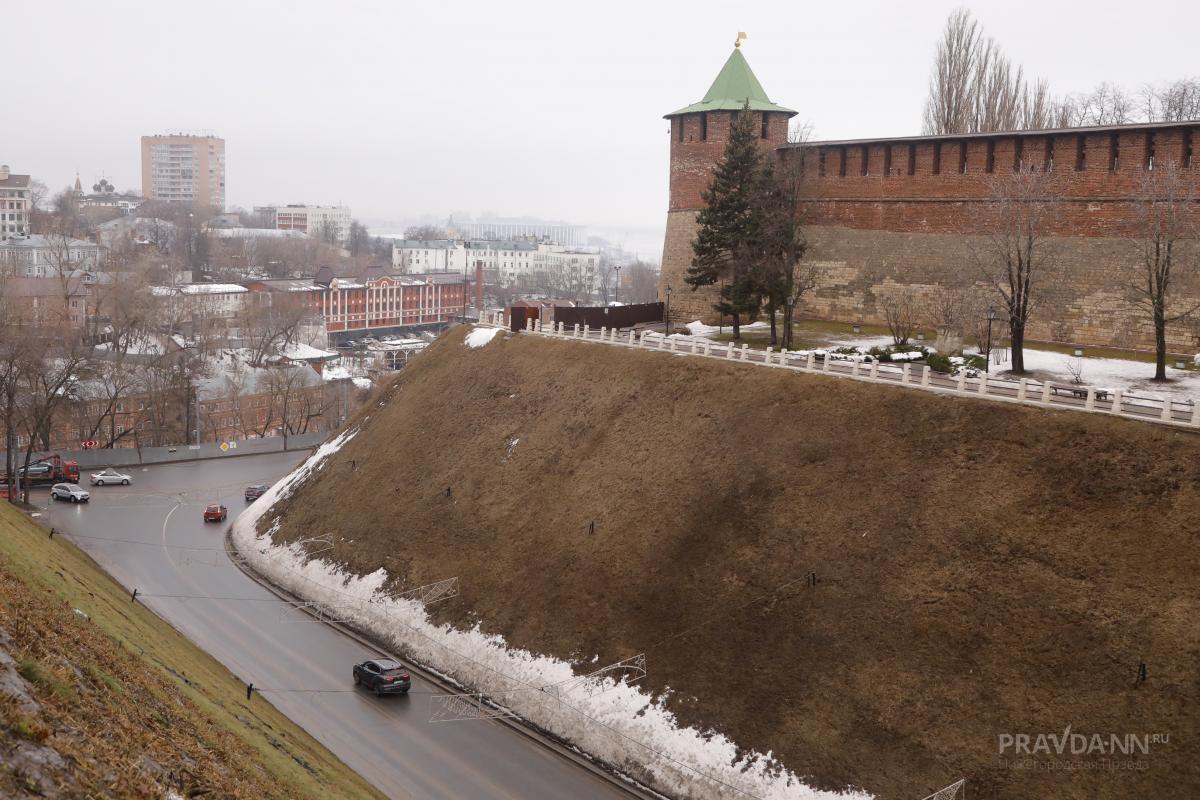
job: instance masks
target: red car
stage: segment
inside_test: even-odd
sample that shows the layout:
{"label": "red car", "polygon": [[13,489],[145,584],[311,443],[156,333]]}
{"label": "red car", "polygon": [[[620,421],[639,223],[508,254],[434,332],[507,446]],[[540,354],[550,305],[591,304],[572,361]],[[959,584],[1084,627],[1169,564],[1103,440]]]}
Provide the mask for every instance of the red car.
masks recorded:
{"label": "red car", "polygon": [[209,504],[206,508],[203,514],[203,518],[206,523],[210,521],[221,522],[225,520],[227,516],[227,510],[225,506],[220,504]]}

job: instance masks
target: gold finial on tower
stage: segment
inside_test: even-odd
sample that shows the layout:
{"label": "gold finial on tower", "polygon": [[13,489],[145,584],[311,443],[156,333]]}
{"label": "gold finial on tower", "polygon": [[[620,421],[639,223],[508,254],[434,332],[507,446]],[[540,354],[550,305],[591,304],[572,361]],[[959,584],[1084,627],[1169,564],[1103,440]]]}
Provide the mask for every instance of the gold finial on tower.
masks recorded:
{"label": "gold finial on tower", "polygon": [[740,44],[742,40],[748,38],[746,32],[738,32],[737,37],[735,41],[735,49],[740,48]]}

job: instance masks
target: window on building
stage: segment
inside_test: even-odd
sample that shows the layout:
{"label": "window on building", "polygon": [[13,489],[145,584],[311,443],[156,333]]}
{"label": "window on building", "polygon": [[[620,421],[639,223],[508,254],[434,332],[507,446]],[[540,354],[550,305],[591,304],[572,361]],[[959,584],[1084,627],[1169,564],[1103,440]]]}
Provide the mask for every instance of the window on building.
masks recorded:
{"label": "window on building", "polygon": [[827,152],[825,148],[820,148],[818,151],[818,175],[823,178],[826,174],[826,168]]}
{"label": "window on building", "polygon": [[995,139],[988,139],[986,145],[986,151],[985,172],[989,174],[994,173],[995,161]]}
{"label": "window on building", "polygon": [[959,157],[958,170],[959,174],[965,174],[967,171],[967,148],[968,144],[966,140],[961,140],[959,143]]}
{"label": "window on building", "polygon": [[935,141],[931,144],[933,145],[932,162],[932,169],[931,171],[933,175],[940,175],[941,147],[941,142]]}
{"label": "window on building", "polygon": [[761,138],[765,139],[769,138],[769,112],[763,112],[761,122]]}
{"label": "window on building", "polygon": [[908,146],[907,161],[907,174],[911,176],[915,175],[916,169],[916,144],[911,142]]}
{"label": "window on building", "polygon": [[845,177],[847,168],[847,148],[844,146],[839,147],[839,162],[838,173],[839,177]]}
{"label": "window on building", "polygon": [[869,174],[869,145],[862,145],[860,152],[860,176],[866,176]]}
{"label": "window on building", "polygon": [[1109,137],[1109,172],[1115,172],[1119,169],[1120,155],[1120,142],[1118,133],[1112,133]]}
{"label": "window on building", "polygon": [[1086,136],[1080,133],[1076,138],[1075,167],[1075,171],[1083,171],[1086,166]]}
{"label": "window on building", "polygon": [[884,162],[883,173],[885,177],[890,176],[892,171],[892,145],[884,145]]}
{"label": "window on building", "polygon": [[702,113],[699,115],[700,127],[700,138],[703,142],[707,140],[707,113]]}
{"label": "window on building", "polygon": [[1054,170],[1055,150],[1055,141],[1053,136],[1048,136],[1045,141],[1045,148],[1043,169],[1048,172]]}
{"label": "window on building", "polygon": [[1015,137],[1013,147],[1013,170],[1017,171],[1023,168],[1024,160],[1023,156],[1024,140],[1019,137]]}
{"label": "window on building", "polygon": [[684,117],[682,116],[676,118],[675,122],[677,134],[677,139],[680,143],[684,141]]}
{"label": "window on building", "polygon": [[1183,135],[1182,157],[1181,164],[1184,167],[1190,167],[1194,165],[1194,129],[1189,128],[1184,130]]}
{"label": "window on building", "polygon": [[1149,130],[1146,134],[1144,164],[1144,168],[1150,170],[1154,169],[1156,141],[1156,132]]}

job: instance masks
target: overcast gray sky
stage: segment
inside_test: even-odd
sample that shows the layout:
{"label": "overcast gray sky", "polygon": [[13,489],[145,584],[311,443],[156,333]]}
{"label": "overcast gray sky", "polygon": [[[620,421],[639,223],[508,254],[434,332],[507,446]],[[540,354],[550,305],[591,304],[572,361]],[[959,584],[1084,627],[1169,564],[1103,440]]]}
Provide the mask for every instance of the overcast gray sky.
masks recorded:
{"label": "overcast gray sky", "polygon": [[[346,203],[360,217],[376,223],[461,210],[564,219],[611,231],[662,226],[666,205],[668,136],[663,114],[700,98],[726,58],[739,29],[749,34],[744,53],[773,100],[800,110],[818,138],[898,135],[916,133],[936,39],[955,2],[749,3],[561,2],[223,2],[24,2],[0,0],[0,27],[8,77],[0,120],[0,160],[59,189],[74,179],[76,167],[88,186],[103,173],[120,188],[139,188],[139,135],[181,129],[212,129],[227,140],[227,202],[245,207],[272,202]],[[1047,77],[1056,93],[1083,91],[1106,79],[1135,87],[1200,72],[1194,49],[1200,3],[1179,0],[1139,6],[1113,2],[990,0],[967,5],[1027,73]]]}

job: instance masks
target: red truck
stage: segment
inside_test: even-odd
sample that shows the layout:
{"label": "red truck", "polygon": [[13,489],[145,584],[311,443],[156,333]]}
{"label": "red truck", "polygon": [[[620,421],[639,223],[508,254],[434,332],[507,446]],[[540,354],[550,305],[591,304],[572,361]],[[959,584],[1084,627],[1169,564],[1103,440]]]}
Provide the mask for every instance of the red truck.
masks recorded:
{"label": "red truck", "polygon": [[[58,482],[78,483],[80,476],[80,472],[78,462],[73,460],[64,460],[56,453],[30,463],[28,467],[28,473],[31,485],[60,483]],[[16,479],[19,484],[24,481],[25,467],[19,467],[17,471]]]}

